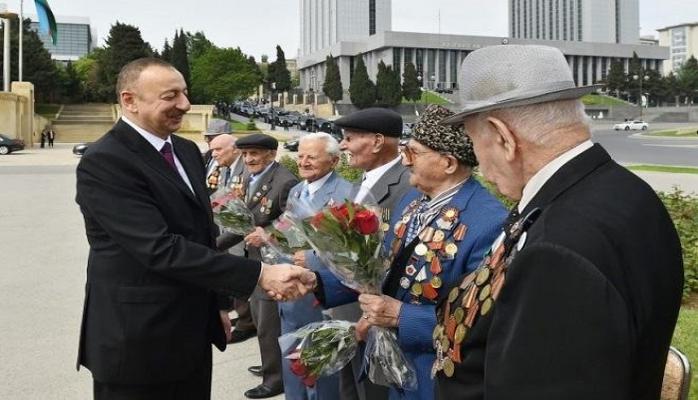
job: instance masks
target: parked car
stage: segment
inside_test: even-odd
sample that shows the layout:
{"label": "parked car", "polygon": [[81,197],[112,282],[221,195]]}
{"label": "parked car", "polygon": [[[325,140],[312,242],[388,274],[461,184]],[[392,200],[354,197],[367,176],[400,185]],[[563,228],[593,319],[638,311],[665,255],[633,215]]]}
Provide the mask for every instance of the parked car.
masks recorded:
{"label": "parked car", "polygon": [[25,147],[24,141],[18,139],[14,139],[0,133],[0,155],[6,155],[11,153],[15,151],[23,150]]}
{"label": "parked car", "polygon": [[648,123],[641,120],[634,120],[630,121],[627,121],[613,125],[613,129],[617,131],[619,130],[623,130],[627,131],[632,130],[643,130],[643,131],[648,129]]}
{"label": "parked car", "polygon": [[73,148],[72,150],[73,154],[80,156],[84,155],[84,154],[87,149],[87,148],[93,143],[89,142],[88,143],[84,143],[76,144]]}
{"label": "parked car", "polygon": [[285,142],[283,147],[288,150],[292,152],[297,152],[298,150],[299,143],[299,139],[292,139]]}

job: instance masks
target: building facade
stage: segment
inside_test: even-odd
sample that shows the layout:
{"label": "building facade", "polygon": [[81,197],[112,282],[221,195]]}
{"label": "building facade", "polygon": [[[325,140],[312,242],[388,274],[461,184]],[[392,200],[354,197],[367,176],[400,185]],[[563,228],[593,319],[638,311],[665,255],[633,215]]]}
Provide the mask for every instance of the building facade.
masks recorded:
{"label": "building facade", "polygon": [[639,0],[509,0],[509,37],[523,39],[567,41],[578,41],[604,43],[635,44],[639,43]]}
{"label": "building facade", "polygon": [[664,73],[667,74],[678,71],[682,64],[692,56],[698,57],[698,21],[692,23],[688,23],[666,27],[658,30],[659,34],[659,42],[660,46],[667,46],[670,50],[670,57],[664,61]]}
{"label": "building facade", "polygon": [[560,41],[549,41],[495,37],[415,33],[386,31],[379,33],[361,42],[341,42],[301,58],[298,65],[300,75],[301,87],[306,90],[320,91],[325,78],[325,57],[330,54],[337,58],[343,87],[348,88],[357,57],[363,57],[370,77],[374,82],[377,74],[377,65],[381,61],[399,71],[401,76],[404,71],[404,66],[408,61],[415,65],[423,87],[428,89],[443,88],[458,89],[458,74],[461,62],[469,53],[482,47],[505,44],[547,45],[559,48],[565,55],[577,85],[593,84],[605,79],[612,62],[617,60],[622,61],[627,72],[634,53],[638,55],[644,68],[662,72],[663,61],[669,58],[669,48],[660,46]]}
{"label": "building facade", "polygon": [[37,32],[45,47],[51,55],[52,59],[63,62],[74,61],[91,52],[96,45],[96,36],[91,27],[89,18],[79,17],[56,16],[56,21],[58,34],[56,46],[52,43],[51,37],[44,33],[40,32],[37,17],[31,17],[31,22],[30,29]]}
{"label": "building facade", "polygon": [[391,0],[299,0],[300,8],[300,28],[301,32],[300,51],[301,56],[310,54],[333,45],[339,42],[363,40],[374,34],[391,29]]}

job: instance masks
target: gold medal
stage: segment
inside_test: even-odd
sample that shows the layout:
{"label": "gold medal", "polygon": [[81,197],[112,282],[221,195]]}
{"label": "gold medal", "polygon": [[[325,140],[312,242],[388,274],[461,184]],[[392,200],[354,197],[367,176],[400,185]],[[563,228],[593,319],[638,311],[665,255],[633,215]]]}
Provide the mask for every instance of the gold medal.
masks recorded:
{"label": "gold medal", "polygon": [[480,314],[483,316],[489,313],[489,312],[494,304],[493,299],[490,297],[485,300],[482,304],[480,310]]}
{"label": "gold medal", "polygon": [[466,328],[463,324],[459,324],[456,330],[454,340],[454,344],[459,345],[465,339],[466,333]]}
{"label": "gold medal", "polygon": [[477,286],[482,286],[488,279],[490,275],[490,271],[488,267],[483,267],[478,273],[475,282]]}
{"label": "gold medal", "polygon": [[445,249],[444,249],[447,254],[454,257],[458,250],[458,247],[453,243],[448,243],[445,247]]}
{"label": "gold medal", "polygon": [[441,230],[436,230],[433,235],[433,239],[431,239],[435,242],[442,242],[445,238],[445,233]]}
{"label": "gold medal", "polygon": [[433,251],[429,250],[424,256],[426,262],[431,262],[434,256],[435,255]]}
{"label": "gold medal", "polygon": [[443,370],[445,375],[450,378],[454,375],[455,370],[455,366],[453,362],[450,358],[445,358],[443,364]]}
{"label": "gold medal", "polygon": [[410,214],[406,214],[408,215],[403,215],[403,218],[402,216],[401,220],[403,224],[407,224],[409,222],[410,218]]}
{"label": "gold medal", "polygon": [[481,288],[478,298],[480,302],[484,302],[485,299],[489,297],[490,297],[491,291],[491,286],[489,283]]}
{"label": "gold medal", "polygon": [[423,243],[419,243],[415,248],[414,252],[419,256],[423,256],[427,253],[428,249],[426,245]]}
{"label": "gold medal", "polygon": [[383,224],[382,222],[381,229],[383,232],[387,232],[389,230],[390,226],[389,224],[384,222]]}
{"label": "gold medal", "polygon": [[450,348],[450,342],[448,338],[444,335],[441,339],[441,343],[442,349],[446,350]]}
{"label": "gold medal", "polygon": [[437,276],[433,276],[430,281],[432,287],[436,289],[440,288],[442,286],[442,282],[441,278]]}
{"label": "gold medal", "polygon": [[443,326],[439,324],[434,328],[432,337],[435,341],[441,337],[443,333],[444,328]]}
{"label": "gold medal", "polygon": [[463,320],[465,316],[465,312],[463,308],[459,307],[454,311],[454,316],[456,323],[460,324]]}
{"label": "gold medal", "polygon": [[454,287],[450,292],[448,298],[448,302],[450,303],[454,302],[457,298],[459,294],[459,290],[458,287]]}
{"label": "gold medal", "polygon": [[411,288],[411,293],[415,296],[420,296],[423,292],[422,285],[419,283],[414,283]]}
{"label": "gold medal", "polygon": [[422,232],[420,232],[419,237],[422,242],[430,242],[434,236],[434,228],[430,227],[429,227],[422,229]]}

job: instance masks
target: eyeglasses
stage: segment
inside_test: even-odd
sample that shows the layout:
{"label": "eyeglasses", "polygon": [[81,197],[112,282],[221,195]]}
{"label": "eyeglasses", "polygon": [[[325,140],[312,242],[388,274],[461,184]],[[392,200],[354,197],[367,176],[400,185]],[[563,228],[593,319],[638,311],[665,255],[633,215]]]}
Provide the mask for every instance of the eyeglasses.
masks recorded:
{"label": "eyeglasses", "polygon": [[414,160],[420,156],[429,153],[434,153],[441,154],[433,150],[428,150],[418,151],[412,148],[408,145],[400,147],[400,152],[404,159],[408,163],[413,163]]}

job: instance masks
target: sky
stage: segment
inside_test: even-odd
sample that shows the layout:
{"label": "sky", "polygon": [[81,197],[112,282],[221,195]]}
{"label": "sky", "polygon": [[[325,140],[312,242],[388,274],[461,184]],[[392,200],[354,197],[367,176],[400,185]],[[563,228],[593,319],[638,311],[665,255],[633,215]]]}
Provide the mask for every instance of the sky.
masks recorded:
{"label": "sky", "polygon": [[[55,16],[88,16],[97,32],[99,46],[103,45],[111,25],[118,21],[139,27],[144,39],[157,49],[162,49],[165,39],[173,37],[175,30],[182,28],[186,31],[203,31],[210,40],[220,47],[240,47],[242,51],[259,59],[263,53],[275,59],[275,45],[281,45],[288,58],[295,58],[298,50],[299,40],[299,0],[197,0],[193,1],[171,0],[48,0]],[[392,31],[402,31],[492,36],[508,36],[507,0],[392,0]],[[698,22],[698,0],[640,0],[640,19],[641,35],[657,35],[656,29],[685,22]],[[0,0],[0,4],[5,3],[12,12],[19,12],[20,0]],[[37,15],[33,0],[24,0],[25,14]]]}

